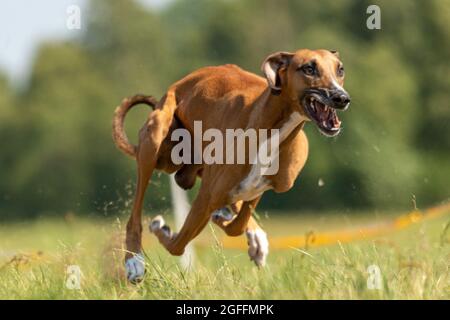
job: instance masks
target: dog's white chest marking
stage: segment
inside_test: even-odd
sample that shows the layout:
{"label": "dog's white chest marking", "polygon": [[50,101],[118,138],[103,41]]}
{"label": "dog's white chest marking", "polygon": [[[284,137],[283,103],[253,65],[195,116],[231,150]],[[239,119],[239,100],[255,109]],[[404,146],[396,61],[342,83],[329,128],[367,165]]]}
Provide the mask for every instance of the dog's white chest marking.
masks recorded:
{"label": "dog's white chest marking", "polygon": [[[265,176],[265,172],[267,172],[259,160],[261,159],[258,155],[258,160],[252,166],[250,172],[246,178],[237,185],[231,192],[231,198],[233,203],[239,200],[249,201],[254,199],[261,195],[264,192],[272,188],[269,181]],[[278,140],[271,137],[272,141],[270,143],[268,138],[259,145],[258,153],[263,152],[267,152],[267,150],[271,149],[270,158],[270,164],[278,163],[279,157],[279,146],[299,124],[306,120],[306,118],[299,114],[301,113],[295,112],[290,115],[288,120],[279,130],[277,136]],[[274,144],[273,143],[277,140],[277,146],[273,148]]]}

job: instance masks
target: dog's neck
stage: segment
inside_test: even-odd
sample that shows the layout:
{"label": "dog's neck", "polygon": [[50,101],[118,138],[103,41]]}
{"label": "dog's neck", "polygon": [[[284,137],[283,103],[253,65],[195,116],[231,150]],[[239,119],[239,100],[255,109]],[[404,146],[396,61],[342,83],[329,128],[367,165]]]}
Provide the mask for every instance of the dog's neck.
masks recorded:
{"label": "dog's neck", "polygon": [[250,116],[249,127],[256,128],[256,129],[263,128],[268,128],[279,129],[289,120],[294,113],[297,113],[301,120],[299,124],[302,128],[307,118],[299,114],[298,108],[289,97],[286,97],[283,93],[275,95],[271,91],[269,87],[255,100],[251,118]]}

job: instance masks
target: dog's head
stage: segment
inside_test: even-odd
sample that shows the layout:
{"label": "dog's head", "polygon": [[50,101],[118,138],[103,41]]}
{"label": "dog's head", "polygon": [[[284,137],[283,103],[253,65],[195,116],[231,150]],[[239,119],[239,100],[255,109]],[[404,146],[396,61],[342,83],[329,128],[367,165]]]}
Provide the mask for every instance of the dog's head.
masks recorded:
{"label": "dog's head", "polygon": [[341,130],[341,122],[338,118],[336,110],[346,110],[350,102],[350,95],[343,89],[344,77],[345,75],[343,65],[339,58],[339,54],[335,51],[325,50],[311,50],[303,49],[294,53],[284,52],[278,52],[271,55],[266,58],[262,65],[262,70],[266,77],[273,94],[282,95],[287,98],[298,110],[303,115],[315,122],[320,131],[327,136],[336,136]]}

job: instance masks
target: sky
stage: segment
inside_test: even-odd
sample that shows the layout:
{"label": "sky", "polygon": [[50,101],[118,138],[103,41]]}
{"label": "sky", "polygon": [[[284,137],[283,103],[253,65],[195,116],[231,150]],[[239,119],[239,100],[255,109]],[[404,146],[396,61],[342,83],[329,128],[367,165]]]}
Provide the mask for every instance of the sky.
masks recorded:
{"label": "sky", "polygon": [[[5,73],[14,85],[19,85],[26,80],[29,75],[34,55],[40,43],[43,41],[59,39],[68,39],[80,36],[83,30],[71,29],[67,28],[66,23],[68,15],[67,10],[71,5],[76,5],[80,7],[81,11],[81,27],[83,22],[83,12],[88,6],[89,0],[41,0],[37,1],[23,0],[0,0],[0,72]],[[145,5],[154,8],[161,8],[172,0],[138,0]]]}

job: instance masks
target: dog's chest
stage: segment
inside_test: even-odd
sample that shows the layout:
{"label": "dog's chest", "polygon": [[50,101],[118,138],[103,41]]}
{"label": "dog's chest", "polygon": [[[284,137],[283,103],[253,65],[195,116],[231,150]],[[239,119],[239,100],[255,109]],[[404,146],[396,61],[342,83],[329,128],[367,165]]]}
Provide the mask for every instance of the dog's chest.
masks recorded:
{"label": "dog's chest", "polygon": [[270,142],[268,138],[259,145],[258,153],[266,153],[269,149],[270,150],[269,154],[270,160],[268,161],[269,165],[263,165],[259,160],[262,158],[258,154],[257,161],[251,165],[250,173],[235,187],[230,191],[231,202],[234,203],[239,200],[248,201],[252,200],[262,195],[262,193],[273,188],[271,181],[266,177],[276,175],[278,171],[279,159],[279,147],[284,140],[288,137],[290,133],[306,119],[297,112],[294,112],[278,131],[276,137],[272,136]]}

